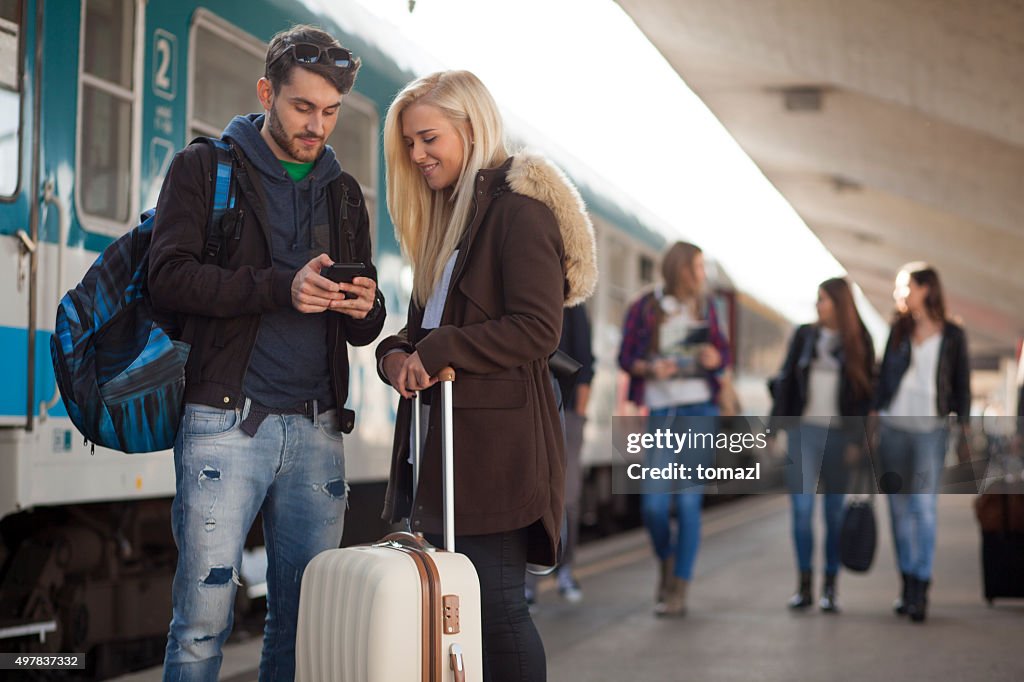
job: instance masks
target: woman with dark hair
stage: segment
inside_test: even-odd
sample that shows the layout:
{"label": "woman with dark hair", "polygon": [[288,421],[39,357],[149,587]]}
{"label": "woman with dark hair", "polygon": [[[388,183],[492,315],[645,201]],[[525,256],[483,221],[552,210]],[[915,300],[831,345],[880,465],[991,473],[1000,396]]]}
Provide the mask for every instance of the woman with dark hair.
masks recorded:
{"label": "woman with dark hair", "polygon": [[[693,431],[709,431],[718,413],[719,376],[729,363],[728,341],[720,329],[715,308],[703,291],[706,276],[701,248],[686,242],[675,242],[662,259],[663,286],[641,296],[628,310],[619,357],[620,367],[630,374],[629,398],[632,402],[650,407],[651,428],[671,427],[674,417],[686,418],[688,426],[699,425]],[[685,613],[687,588],[692,576],[700,539],[702,491],[700,486],[660,486],[652,484],[645,488],[642,503],[643,515],[660,567],[655,613],[660,616],[680,616]],[[671,452],[653,452],[647,463],[663,466],[681,458],[689,465],[698,463],[709,465],[713,456],[712,448],[694,447],[678,456]],[[678,528],[674,543],[671,537],[670,520],[672,504],[677,508]]]}
{"label": "woman with dark hair", "polygon": [[874,406],[880,415],[879,440],[882,474],[879,480],[882,491],[888,494],[895,548],[903,583],[901,595],[894,604],[895,613],[909,615],[915,623],[925,620],[935,543],[937,489],[947,447],[948,429],[945,418],[955,412],[966,434],[970,407],[970,375],[966,337],[962,328],[947,319],[943,292],[937,272],[925,263],[913,263],[903,267],[896,278],[894,294],[896,312],[884,354]]}
{"label": "woman with dark hair", "polygon": [[813,512],[820,471],[824,490],[824,512],[826,527],[824,584],[819,606],[825,612],[838,612],[836,579],[839,568],[839,535],[843,516],[846,481],[844,454],[848,448],[858,448],[864,433],[864,419],[870,407],[873,387],[874,354],[871,338],[857,311],[850,287],[845,279],[833,278],[820,284],[816,303],[818,322],[798,327],[792,338],[784,365],[773,383],[773,422],[786,429],[790,464],[785,471],[792,502],[792,529],[799,574],[798,591],[788,602],[791,609],[805,609],[812,604]]}

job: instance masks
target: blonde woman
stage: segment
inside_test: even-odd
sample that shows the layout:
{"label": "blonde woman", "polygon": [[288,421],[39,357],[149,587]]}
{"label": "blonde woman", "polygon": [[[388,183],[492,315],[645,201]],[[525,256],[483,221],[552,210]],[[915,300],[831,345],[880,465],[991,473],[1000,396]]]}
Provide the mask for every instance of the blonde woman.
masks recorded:
{"label": "blonde woman", "polygon": [[413,490],[409,453],[413,396],[418,391],[432,403],[437,372],[448,364],[454,367],[455,511],[456,547],[473,561],[481,581],[484,680],[544,680],[546,667],[543,646],[529,614],[523,590],[526,562],[552,565],[556,560],[564,493],[564,448],[556,393],[546,360],[559,345],[563,309],[589,297],[596,282],[593,230],[577,192],[563,174],[541,157],[507,151],[499,109],[483,84],[469,71],[446,71],[416,79],[398,94],[386,116],[384,138],[387,171],[387,201],[400,245],[413,267],[413,290],[405,329],[380,343],[377,352],[382,378],[401,395],[384,516],[394,521],[408,517],[411,528],[438,544],[441,530],[439,412],[426,405],[423,457],[417,491]]}

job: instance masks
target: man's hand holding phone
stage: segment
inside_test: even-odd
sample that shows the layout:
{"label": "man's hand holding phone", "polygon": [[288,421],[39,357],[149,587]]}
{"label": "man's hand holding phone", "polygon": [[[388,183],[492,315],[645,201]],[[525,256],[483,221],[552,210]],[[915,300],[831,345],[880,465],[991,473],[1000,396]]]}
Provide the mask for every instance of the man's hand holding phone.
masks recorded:
{"label": "man's hand holding phone", "polygon": [[367,267],[362,263],[337,263],[323,269],[321,274],[336,285],[343,298],[332,300],[328,308],[357,319],[364,319],[372,310],[375,302],[376,290],[376,282],[371,278],[364,276]]}
{"label": "man's hand holding phone", "polygon": [[297,272],[291,284],[291,299],[293,307],[301,313],[320,313],[330,308],[333,303],[339,300],[343,300],[343,294],[338,291],[338,286],[321,275],[322,271],[334,263],[326,254],[321,254],[310,261]]}
{"label": "man's hand holding phone", "polygon": [[336,264],[324,253],[310,261],[296,273],[291,286],[292,305],[301,313],[316,313],[332,310],[348,315],[356,319],[363,319],[370,313],[374,305],[376,292],[376,281],[361,275],[366,269],[362,263],[348,263]]}

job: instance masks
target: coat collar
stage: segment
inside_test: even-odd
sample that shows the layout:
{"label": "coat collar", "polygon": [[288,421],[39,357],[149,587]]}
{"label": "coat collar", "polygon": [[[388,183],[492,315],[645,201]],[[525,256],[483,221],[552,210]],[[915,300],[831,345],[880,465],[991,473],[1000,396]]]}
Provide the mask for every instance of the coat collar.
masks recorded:
{"label": "coat collar", "polygon": [[[565,174],[544,157],[536,153],[524,152],[506,160],[501,166],[477,171],[475,192],[476,210],[473,222],[470,226],[462,250],[467,252],[491,202],[505,191],[511,191],[541,202],[551,210],[560,228],[565,255],[566,281],[564,307],[577,306],[591,296],[596,286],[598,276],[594,230],[580,194]],[[468,254],[460,253],[460,262]],[[462,269],[456,264],[456,274]]]}
{"label": "coat collar", "polygon": [[550,209],[558,223],[565,255],[565,283],[564,306],[568,308],[583,303],[592,295],[597,284],[597,248],[594,236],[594,227],[579,191],[555,165],[540,155],[526,152],[507,159],[500,167],[477,170],[475,191],[476,209],[462,244],[452,280],[452,287],[457,283],[478,230],[491,203],[507,191],[539,201]]}
{"label": "coat collar", "polygon": [[559,225],[565,253],[566,281],[565,306],[570,307],[580,304],[593,294],[598,277],[594,229],[580,194],[564,173],[544,157],[536,153],[524,152],[505,162],[508,167],[504,180],[513,192],[532,198],[546,205],[551,210]]}

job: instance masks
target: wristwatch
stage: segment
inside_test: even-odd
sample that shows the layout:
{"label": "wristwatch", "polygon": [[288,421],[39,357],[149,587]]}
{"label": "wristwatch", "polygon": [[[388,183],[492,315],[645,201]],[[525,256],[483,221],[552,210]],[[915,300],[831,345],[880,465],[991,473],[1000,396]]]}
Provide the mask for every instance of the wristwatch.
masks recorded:
{"label": "wristwatch", "polygon": [[374,319],[378,316],[383,308],[383,297],[378,289],[375,294],[374,302],[373,306],[364,319],[366,321]]}

